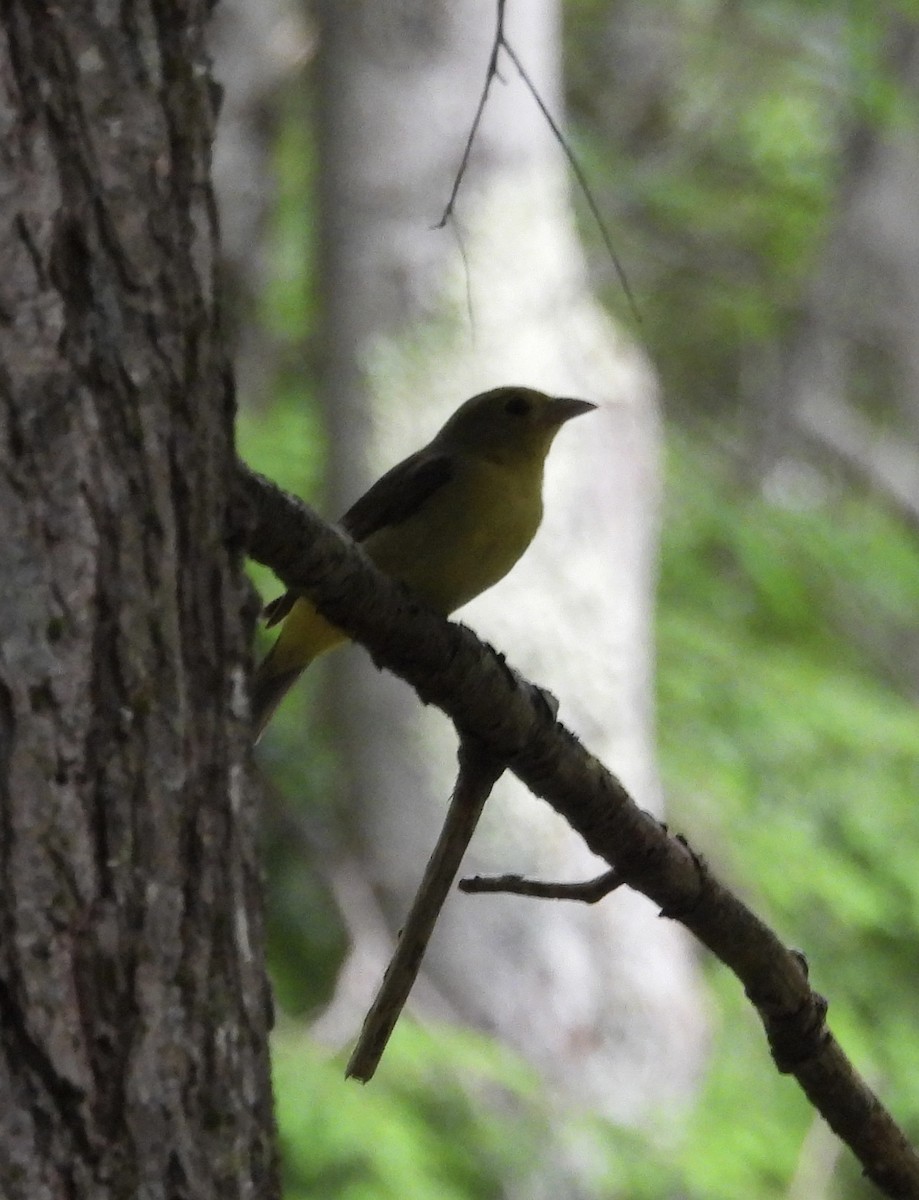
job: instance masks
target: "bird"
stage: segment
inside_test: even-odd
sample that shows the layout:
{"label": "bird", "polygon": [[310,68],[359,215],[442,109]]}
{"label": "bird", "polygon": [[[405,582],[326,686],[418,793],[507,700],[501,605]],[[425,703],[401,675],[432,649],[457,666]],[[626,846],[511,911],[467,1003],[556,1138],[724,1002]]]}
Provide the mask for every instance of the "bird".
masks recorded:
{"label": "bird", "polygon": [[[543,518],[542,489],[544,464],[554,438],[564,423],[598,407],[586,400],[551,396],[528,387],[502,386],[474,396],[459,407],[428,444],[386,472],[347,512],[339,524],[362,547],[379,569],[408,588],[445,617],[495,584],[511,570],[531,542]],[[251,692],[252,725],[257,742],[284,695],[314,659],[349,639],[346,633],[322,616],[306,596],[288,591],[265,607],[266,626],[281,625],[278,637],[254,673]]]}

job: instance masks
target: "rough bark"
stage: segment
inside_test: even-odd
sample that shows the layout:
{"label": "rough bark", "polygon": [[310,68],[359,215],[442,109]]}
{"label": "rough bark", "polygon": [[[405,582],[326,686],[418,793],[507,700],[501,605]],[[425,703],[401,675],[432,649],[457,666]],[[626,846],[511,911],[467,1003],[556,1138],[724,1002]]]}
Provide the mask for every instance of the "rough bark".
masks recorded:
{"label": "rough bark", "polygon": [[3,92],[0,309],[0,512],[0,1111],[0,1192],[6,1200],[276,1196],[266,1039],[270,1005],[264,977],[254,810],[247,751],[245,589],[238,555],[227,546],[228,483],[233,462],[232,395],[220,342],[215,282],[216,224],[208,176],[215,98],[201,41],[207,5],[69,3],[5,3],[0,71]]}
{"label": "rough bark", "polygon": [[[583,257],[574,234],[561,152],[509,62],[503,60],[464,186],[456,225],[435,233],[484,79],[497,7],[489,0],[445,4],[321,6],[320,39],[322,235],[321,264],[327,327],[325,384],[333,459],[331,512],[343,511],[374,475],[428,438],[458,401],[487,386],[513,382],[600,401],[605,409],[564,432],[550,456],[545,527],[512,576],[461,614],[519,668],[560,696],[563,713],[622,773],[645,805],[660,810],[652,748],[651,617],[657,501],[657,420],[653,374],[639,352],[611,327],[590,296]],[[625,1121],[692,1091],[704,1036],[686,944],[632,897],[590,911],[490,897],[449,901],[428,954],[427,1009],[499,1034],[579,1099]],[[331,709],[344,740],[349,808],[360,828],[354,873],[395,934],[444,814],[455,750],[451,730],[436,713],[421,713],[414,695],[349,649],[334,663]],[[591,874],[595,866],[577,841],[510,781],[501,781],[475,842],[468,869],[536,871],[554,877]],[[549,0],[530,4],[508,32],[551,109],[558,111],[558,11]],[[359,946],[340,996],[354,1023],[370,997],[382,962],[366,968],[367,931],[354,924]]]}

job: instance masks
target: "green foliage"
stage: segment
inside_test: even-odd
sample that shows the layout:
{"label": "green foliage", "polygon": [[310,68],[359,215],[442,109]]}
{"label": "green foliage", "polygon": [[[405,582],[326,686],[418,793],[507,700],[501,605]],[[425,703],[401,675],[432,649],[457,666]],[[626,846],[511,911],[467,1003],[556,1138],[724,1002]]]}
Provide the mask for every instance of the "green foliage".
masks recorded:
{"label": "green foliage", "polygon": [[[262,396],[242,396],[236,431],[239,452],[245,461],[286,489],[311,500],[318,494],[321,471],[325,456],[325,433],[317,410],[310,372],[304,369],[309,335],[316,320],[313,302],[313,260],[312,213],[313,139],[297,91],[291,88],[282,112],[275,160],[278,200],[267,240],[271,285],[261,297],[257,319],[266,336],[273,341],[278,369]],[[268,571],[253,564],[252,575],[261,594],[273,594],[278,590]]]}
{"label": "green foliage", "polygon": [[285,1165],[285,1200],[314,1200],[318,1197],[354,1200],[487,1200],[515,1181],[525,1181],[538,1157],[548,1129],[534,1102],[535,1080],[505,1053],[484,1038],[445,1029],[426,1032],[403,1019],[387,1051],[386,1067],[367,1088],[345,1078],[342,1060],[330,1058],[301,1035],[280,1033],[274,1047],[277,1111]]}
{"label": "green foliage", "polygon": [[279,193],[269,245],[271,287],[264,296],[263,321],[277,336],[297,342],[315,321],[314,264],[315,241],[313,235],[314,213],[314,138],[304,92],[299,87],[287,92],[276,149],[276,175]]}
{"label": "green foliage", "polygon": [[[643,321],[639,332],[662,375],[669,404],[680,413],[731,412],[758,353],[781,336],[795,312],[826,233],[844,131],[856,115],[879,122],[899,119],[904,103],[885,68],[882,53],[885,14],[869,4],[844,8],[831,0],[792,4],[784,0],[723,4],[699,0],[652,0],[645,4],[568,0],[566,34],[569,104],[580,144],[586,145],[590,177],[637,296]],[[631,318],[623,294],[606,261],[593,221],[585,216],[581,226],[610,305],[626,322]]]}
{"label": "green foliage", "polygon": [[[830,492],[807,507],[782,506],[758,497],[708,448],[674,437],[661,586],[659,633],[660,739],[673,821],[786,940],[807,953],[815,986],[830,998],[830,1023],[860,1070],[877,1083],[902,1122],[919,1132],[919,1103],[914,1084],[919,1052],[915,1031],[914,963],[919,931],[919,877],[915,869],[916,797],[919,792],[919,720],[897,660],[897,648],[911,645],[919,603],[919,549],[911,536],[868,499]],[[777,1076],[767,1058],[763,1037],[734,980],[714,964],[709,968],[722,1020],[708,1084],[693,1118],[685,1175],[699,1197],[776,1196],[793,1173],[812,1114],[792,1083]],[[755,1095],[755,1103],[737,1107],[745,1094]]]}
{"label": "green foliage", "polygon": [[[269,403],[257,410],[250,406],[242,407],[238,415],[236,435],[239,454],[250,466],[286,489],[309,500],[317,495],[321,466],[324,456],[324,440],[310,394],[301,387],[291,386],[279,390]],[[268,569],[252,563],[250,573],[260,593],[267,600],[282,590]]]}

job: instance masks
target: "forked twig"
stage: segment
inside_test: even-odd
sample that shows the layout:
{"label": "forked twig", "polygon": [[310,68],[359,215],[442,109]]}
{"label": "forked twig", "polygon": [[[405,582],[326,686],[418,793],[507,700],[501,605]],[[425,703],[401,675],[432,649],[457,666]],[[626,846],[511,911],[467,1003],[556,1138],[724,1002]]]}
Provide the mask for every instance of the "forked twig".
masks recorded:
{"label": "forked twig", "polygon": [[587,180],[585,173],[560,127],[550,111],[505,33],[504,25],[506,0],[497,0],[497,24],[484,83],[449,198],[440,219],[434,228],[443,228],[452,217],[461,184],[467,170],[472,149],[484,111],[493,80],[498,76],[498,60],[502,50],[506,53],[535,102],[566,157],[596,223],[636,323],[641,323],[641,316],[624,268],[613,246],[610,234]]}

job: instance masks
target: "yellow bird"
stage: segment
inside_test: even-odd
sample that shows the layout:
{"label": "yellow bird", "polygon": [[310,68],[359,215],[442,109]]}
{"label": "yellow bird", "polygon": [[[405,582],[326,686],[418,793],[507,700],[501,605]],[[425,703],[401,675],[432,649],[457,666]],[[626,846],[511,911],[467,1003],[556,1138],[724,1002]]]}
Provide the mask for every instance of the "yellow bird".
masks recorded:
{"label": "yellow bird", "polygon": [[[544,463],[552,441],[564,422],[597,407],[584,400],[552,397],[526,387],[501,387],[466,400],[428,444],[383,475],[347,513],[340,524],[383,572],[408,586],[436,610],[446,616],[500,580],[522,556],[542,520],[542,484]],[[348,639],[346,634],[319,614],[309,599],[287,592],[265,608],[268,626],[284,621],[276,642],[255,672],[252,693],[253,723],[257,740],[285,693],[314,658]]]}

